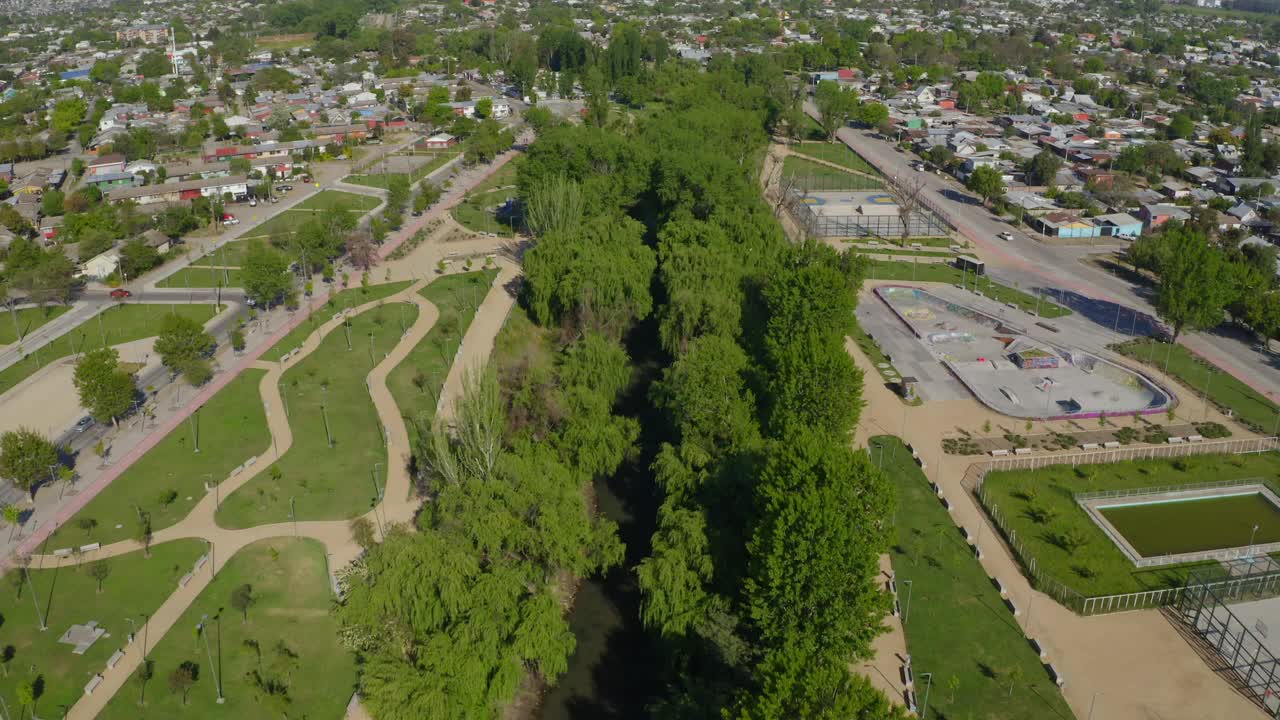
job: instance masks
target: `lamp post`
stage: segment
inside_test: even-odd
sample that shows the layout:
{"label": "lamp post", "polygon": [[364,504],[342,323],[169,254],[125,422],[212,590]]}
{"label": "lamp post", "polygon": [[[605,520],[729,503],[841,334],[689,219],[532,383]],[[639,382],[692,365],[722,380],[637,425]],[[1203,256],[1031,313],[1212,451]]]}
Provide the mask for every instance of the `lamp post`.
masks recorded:
{"label": "lamp post", "polygon": [[905,580],[903,581],[907,588],[907,600],[904,609],[903,622],[904,628],[909,620],[909,612],[913,587],[913,580]]}
{"label": "lamp post", "polygon": [[1091,701],[1088,717],[1088,720],[1092,720],[1093,718],[1094,710],[1098,696],[1103,693],[1099,692],[1095,692]]}
{"label": "lamp post", "polygon": [[23,569],[24,576],[27,581],[32,596],[33,604],[36,610],[37,616],[40,622],[40,631],[47,631],[48,627],[46,622],[46,618],[41,610],[40,606],[34,585],[30,577],[29,569],[24,566]]}
{"label": "lamp post", "polygon": [[217,673],[217,668],[213,660],[211,649],[207,635],[204,631],[204,626],[209,616],[203,613],[201,622],[197,624],[196,628],[197,632],[204,638],[211,671],[213,673],[218,696],[216,700],[217,704],[223,704],[225,699],[222,693],[222,688],[220,680]]}
{"label": "lamp post", "polygon": [[921,720],[927,719],[928,703],[932,680],[933,673],[921,673],[921,677],[926,678],[926,689],[922,706]]}
{"label": "lamp post", "polygon": [[371,480],[375,494],[376,500],[380,501],[383,496],[383,491],[379,486],[377,482],[377,476],[382,462],[376,462],[374,466],[371,470]]}
{"label": "lamp post", "polygon": [[1260,527],[1259,524],[1254,524],[1252,529],[1250,542],[1249,543],[1249,554],[1250,558],[1253,554],[1253,550],[1254,542],[1256,537],[1256,533]]}
{"label": "lamp post", "polygon": [[297,522],[294,503],[295,499],[292,495],[289,501],[290,507],[289,516],[293,523],[294,534],[297,538]]}

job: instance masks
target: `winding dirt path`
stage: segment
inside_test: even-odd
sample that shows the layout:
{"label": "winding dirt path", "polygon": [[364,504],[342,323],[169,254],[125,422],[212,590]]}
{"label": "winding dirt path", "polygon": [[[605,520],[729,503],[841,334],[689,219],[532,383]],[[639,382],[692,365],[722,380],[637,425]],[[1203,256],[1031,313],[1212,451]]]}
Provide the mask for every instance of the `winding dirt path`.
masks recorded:
{"label": "winding dirt path", "polygon": [[[256,471],[226,478],[215,493],[204,496],[181,522],[155,533],[153,544],[184,538],[199,538],[209,544],[210,557],[204,568],[165,600],[139,631],[162,638],[210,582],[222,563],[248,544],[273,537],[299,536],[315,539],[324,545],[331,574],[355,559],[361,550],[351,538],[347,520],[267,524],[245,529],[220,528],[214,519],[218,501],[267,470],[271,462],[263,462]],[[435,326],[440,311],[418,293],[435,277],[418,280],[397,294],[353,308],[349,314],[360,314],[384,302],[412,302],[419,307],[418,317],[396,346],[367,376],[372,399],[385,429],[389,459],[398,457],[400,462],[389,462],[383,501],[364,517],[377,513],[382,524],[411,522],[418,506],[412,495],[408,462],[411,451],[407,430],[396,402],[386,384],[387,376]],[[505,260],[499,260],[499,273],[470,326],[441,393],[441,418],[447,420],[461,391],[465,369],[484,364],[515,298],[505,288],[519,273],[519,267]],[[343,323],[341,315],[325,322],[305,339],[298,352],[284,362],[252,361],[252,366],[267,370],[259,386],[273,443],[273,460],[290,449],[293,439],[278,385],[284,372],[316,350],[324,338]],[[140,645],[125,647],[126,654],[114,668],[104,672],[102,681],[92,694],[82,696],[65,717],[74,720],[95,718],[141,663]],[[92,560],[138,551],[139,547],[135,541],[120,541],[85,555]],[[45,568],[74,560],[48,555],[33,556]]]}

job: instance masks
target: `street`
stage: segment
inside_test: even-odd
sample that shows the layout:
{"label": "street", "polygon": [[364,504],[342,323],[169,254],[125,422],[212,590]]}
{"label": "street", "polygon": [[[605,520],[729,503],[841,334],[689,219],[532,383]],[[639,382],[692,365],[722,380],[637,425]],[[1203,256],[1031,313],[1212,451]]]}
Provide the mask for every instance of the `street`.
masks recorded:
{"label": "street", "polygon": [[[1031,292],[1042,290],[1075,311],[1074,321],[1085,326],[1099,345],[1121,340],[1135,330],[1139,336],[1150,332],[1158,326],[1150,288],[1139,287],[1080,261],[1084,255],[1108,251],[1108,246],[1056,246],[1038,242],[1013,225],[995,217],[953,178],[911,169],[911,162],[915,157],[867,131],[848,127],[839,129],[835,136],[889,177],[920,177],[929,200],[948,214],[957,231],[978,248],[987,264],[988,274],[1000,282]],[[1225,325],[1206,332],[1185,334],[1178,341],[1255,389],[1275,399],[1280,396],[1280,377],[1274,357],[1257,349],[1255,340]],[[1013,241],[999,240],[997,234],[1004,231],[1013,233]],[[806,111],[816,116],[816,107],[806,101]]]}

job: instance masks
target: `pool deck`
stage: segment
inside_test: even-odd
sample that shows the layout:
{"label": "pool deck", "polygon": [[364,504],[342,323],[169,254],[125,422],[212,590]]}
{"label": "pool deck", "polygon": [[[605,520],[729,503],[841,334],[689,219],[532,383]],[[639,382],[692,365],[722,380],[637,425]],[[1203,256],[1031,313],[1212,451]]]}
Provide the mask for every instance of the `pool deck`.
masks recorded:
{"label": "pool deck", "polygon": [[1163,491],[1119,497],[1104,497],[1084,499],[1077,501],[1090,517],[1137,567],[1150,567],[1208,560],[1231,560],[1253,555],[1280,551],[1280,542],[1275,543],[1251,545],[1194,552],[1147,557],[1138,552],[1121,532],[1105,516],[1101,511],[1106,508],[1185,501],[1190,501],[1259,493],[1280,510],[1280,498],[1264,483],[1211,488],[1200,488],[1183,491]]}

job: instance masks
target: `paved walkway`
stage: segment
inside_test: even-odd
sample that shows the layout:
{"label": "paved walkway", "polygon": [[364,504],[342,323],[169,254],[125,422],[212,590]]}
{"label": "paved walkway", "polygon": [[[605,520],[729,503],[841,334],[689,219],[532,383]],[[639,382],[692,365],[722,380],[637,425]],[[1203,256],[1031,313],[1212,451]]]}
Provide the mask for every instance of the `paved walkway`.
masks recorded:
{"label": "paved walkway", "polygon": [[[1094,720],[1129,718],[1193,719],[1262,717],[1257,707],[1236,692],[1207,665],[1156,609],[1088,617],[1078,616],[1032,588],[976,502],[960,484],[968,467],[984,458],[960,458],[941,454],[941,439],[960,425],[975,431],[985,422],[1009,422],[972,399],[934,402],[915,407],[904,405],[882,383],[866,382],[863,391],[865,402],[854,441],[862,448],[873,434],[894,434],[911,444],[928,461],[926,475],[941,486],[953,505],[952,518],[978,536],[987,574],[999,578],[1024,613],[1018,620],[1027,636],[1036,638],[1065,679],[1064,697],[1078,717],[1086,717],[1097,694]],[[891,670],[894,657],[876,659],[860,668],[874,683],[901,698],[901,684]],[[1180,389],[1183,401],[1178,410],[1199,418],[1204,411],[1200,400],[1158,372],[1149,372],[1158,381]],[[867,377],[875,377],[874,367],[851,340],[846,347]],[[1210,409],[1209,417],[1229,425],[1240,438],[1250,434]],[[877,651],[901,652],[886,640],[876,645]],[[928,670],[917,665],[916,673]]]}

